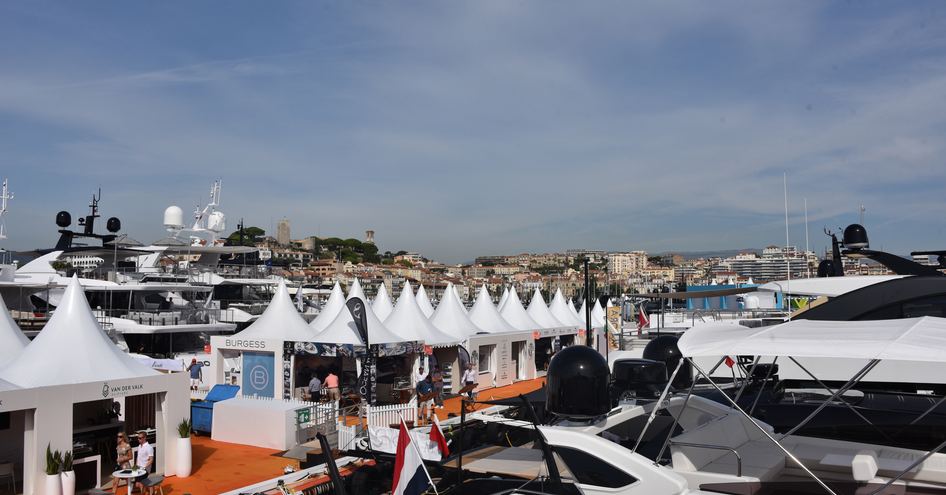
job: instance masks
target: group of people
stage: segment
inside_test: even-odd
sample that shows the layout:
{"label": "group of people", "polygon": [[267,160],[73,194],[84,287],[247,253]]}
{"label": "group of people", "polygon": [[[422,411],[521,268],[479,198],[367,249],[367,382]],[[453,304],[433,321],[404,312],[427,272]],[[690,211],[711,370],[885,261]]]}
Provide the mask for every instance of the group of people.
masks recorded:
{"label": "group of people", "polygon": [[[115,471],[127,469],[140,468],[145,473],[135,478],[126,479],[126,483],[134,483],[134,487],[140,491],[140,493],[145,493],[145,488],[144,482],[148,477],[154,462],[154,458],[155,454],[153,446],[148,442],[147,434],[143,431],[137,432],[138,446],[137,452],[133,453],[127,435],[123,432],[119,432],[117,436]],[[112,492],[117,494],[121,479],[116,477],[112,483]]]}
{"label": "group of people", "polygon": [[[415,389],[418,399],[419,417],[425,417],[428,421],[436,408],[444,409],[444,396],[443,392],[444,384],[443,373],[439,366],[435,364],[430,373],[426,373],[424,367],[420,366],[415,377],[416,385]],[[462,388],[466,393],[469,399],[473,400],[477,377],[472,363],[468,363],[461,379]]]}
{"label": "group of people", "polygon": [[309,396],[309,400],[319,400],[323,398],[331,402],[338,401],[341,397],[339,385],[339,378],[335,373],[334,369],[330,369],[326,372],[321,367],[312,374],[307,387]]}

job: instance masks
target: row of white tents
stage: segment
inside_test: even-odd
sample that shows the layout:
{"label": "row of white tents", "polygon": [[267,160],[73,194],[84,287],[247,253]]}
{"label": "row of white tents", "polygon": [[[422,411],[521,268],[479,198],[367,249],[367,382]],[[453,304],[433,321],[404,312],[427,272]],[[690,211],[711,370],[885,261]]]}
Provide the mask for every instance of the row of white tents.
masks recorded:
{"label": "row of white tents", "polygon": [[[457,372],[466,361],[460,348],[466,350],[479,373],[481,386],[499,386],[536,376],[536,361],[546,363],[554,338],[569,344],[585,332],[585,325],[578,310],[558,290],[548,306],[537,289],[528,306],[523,306],[514,287],[506,289],[499,305],[495,305],[486,287],[482,286],[472,307],[466,308],[453,285],[448,285],[438,305],[434,308],[422,285],[415,293],[408,282],[394,303],[383,284],[366,311],[368,344],[385,346],[388,356],[402,354],[414,360],[409,366],[412,370],[431,358]],[[237,354],[244,356],[242,368],[244,394],[251,393],[245,357],[248,353],[266,360],[253,378],[263,385],[259,394],[279,396],[278,385],[283,383],[283,395],[291,394],[292,384],[297,384],[295,356],[302,349],[315,355],[355,357],[355,349],[364,349],[366,345],[346,305],[346,301],[356,297],[368,302],[359,282],[355,280],[346,296],[337,282],[319,315],[307,324],[294,306],[284,284],[280,284],[269,306],[257,320],[244,330],[231,336],[212,336],[212,347],[215,354],[212,362],[222,362],[225,355],[232,358]],[[592,328],[601,328],[605,325],[604,310],[596,302],[592,311]],[[218,365],[212,372],[217,383],[224,381],[224,370]],[[262,373],[270,369],[272,373],[268,380]]]}

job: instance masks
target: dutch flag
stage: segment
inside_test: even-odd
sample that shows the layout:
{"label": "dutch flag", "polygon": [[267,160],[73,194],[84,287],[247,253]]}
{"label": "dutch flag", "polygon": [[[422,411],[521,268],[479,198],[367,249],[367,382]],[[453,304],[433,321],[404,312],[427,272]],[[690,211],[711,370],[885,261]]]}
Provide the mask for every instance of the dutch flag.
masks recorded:
{"label": "dutch flag", "polygon": [[412,439],[402,419],[398,439],[391,495],[419,495],[425,492],[429,485],[429,478],[425,470],[421,456],[415,445],[411,445]]}

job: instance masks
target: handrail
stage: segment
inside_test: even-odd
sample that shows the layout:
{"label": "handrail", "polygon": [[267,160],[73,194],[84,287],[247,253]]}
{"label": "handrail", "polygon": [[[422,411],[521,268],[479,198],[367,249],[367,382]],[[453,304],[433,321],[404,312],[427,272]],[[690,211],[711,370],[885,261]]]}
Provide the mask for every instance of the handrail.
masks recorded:
{"label": "handrail", "polygon": [[734,454],[737,460],[737,476],[742,476],[742,460],[740,454],[734,449],[729,447],[707,444],[690,443],[671,440],[670,444],[680,446],[721,450],[725,450]]}

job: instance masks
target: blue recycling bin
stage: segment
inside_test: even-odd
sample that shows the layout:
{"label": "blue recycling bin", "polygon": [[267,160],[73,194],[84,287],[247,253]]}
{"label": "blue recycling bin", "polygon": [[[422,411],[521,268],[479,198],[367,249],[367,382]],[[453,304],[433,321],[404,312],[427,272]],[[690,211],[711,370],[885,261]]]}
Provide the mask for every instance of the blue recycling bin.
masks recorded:
{"label": "blue recycling bin", "polygon": [[229,385],[220,384],[214,385],[204,400],[192,402],[191,407],[191,414],[192,430],[209,434],[212,432],[213,407],[215,403],[235,397],[240,388],[238,385]]}

